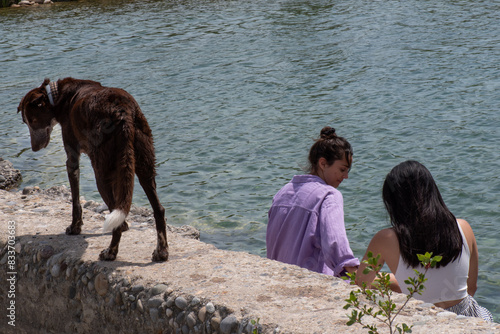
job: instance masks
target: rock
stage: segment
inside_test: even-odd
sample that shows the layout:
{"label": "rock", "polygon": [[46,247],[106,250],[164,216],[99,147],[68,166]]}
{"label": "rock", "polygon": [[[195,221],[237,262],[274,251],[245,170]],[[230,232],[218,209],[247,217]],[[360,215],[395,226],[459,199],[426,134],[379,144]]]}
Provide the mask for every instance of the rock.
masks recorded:
{"label": "rock", "polygon": [[179,312],[181,313],[177,314],[176,318],[176,322],[179,324],[183,323],[185,315],[185,312]]}
{"label": "rock", "polygon": [[137,308],[140,313],[144,313],[144,310],[141,299],[138,299],[137,302]]}
{"label": "rock", "polygon": [[50,272],[53,277],[58,277],[60,274],[60,265],[58,264],[56,264],[51,268]]}
{"label": "rock", "polygon": [[176,233],[188,238],[199,240],[200,238],[200,231],[197,229],[193,227],[188,225],[184,225],[180,227],[170,226],[172,225],[167,225],[167,228],[168,232]]}
{"label": "rock", "polygon": [[42,259],[47,259],[51,257],[54,253],[55,251],[53,247],[49,245],[45,245],[39,252],[41,260]]}
{"label": "rock", "polygon": [[101,204],[103,205],[100,205],[93,210],[97,213],[102,213],[107,210],[109,210],[106,204]]}
{"label": "rock", "polygon": [[212,302],[210,302],[206,304],[206,311],[211,314],[215,312],[215,308]]}
{"label": "rock", "polygon": [[9,190],[15,188],[21,180],[21,176],[20,171],[14,168],[11,162],[7,161],[0,157],[0,189]]}
{"label": "rock", "polygon": [[88,200],[90,201],[86,201],[83,205],[84,208],[89,208],[96,207],[98,206],[97,202],[96,202],[92,200]]}
{"label": "rock", "polygon": [[220,329],[222,333],[226,334],[230,334],[231,333],[233,328],[235,328],[238,323],[238,321],[234,315],[229,315],[221,321],[220,325]]}
{"label": "rock", "polygon": [[173,306],[175,303],[175,298],[173,297],[169,297],[166,302],[166,306],[169,307]]}
{"label": "rock", "polygon": [[186,321],[189,328],[193,328],[196,324],[197,321],[196,316],[194,313],[195,312],[190,312],[186,318]]}
{"label": "rock", "polygon": [[148,307],[153,308],[157,308],[161,306],[163,302],[163,299],[160,297],[154,297],[148,300]]}
{"label": "rock", "polygon": [[30,186],[28,187],[23,188],[22,193],[24,195],[31,195],[37,192],[40,192],[40,188],[35,186],[35,187]]}
{"label": "rock", "polygon": [[142,285],[135,285],[131,288],[131,292],[135,294],[136,294],[144,290],[144,286]]}
{"label": "rock", "polygon": [[165,292],[168,287],[169,286],[167,286],[163,284],[158,284],[152,288],[151,291],[152,296],[154,296],[162,293]]}
{"label": "rock", "polygon": [[152,321],[155,322],[157,322],[159,318],[159,312],[157,308],[150,308],[149,311],[150,316]]}
{"label": "rock", "polygon": [[188,304],[187,300],[183,297],[177,297],[175,300],[175,304],[179,309],[184,310],[187,308]]}
{"label": "rock", "polygon": [[117,293],[116,294],[114,298],[114,303],[119,306],[123,304],[122,294],[119,292]]}
{"label": "rock", "polygon": [[53,197],[57,197],[70,198],[71,196],[71,190],[67,187],[63,185],[59,186],[54,186],[43,191],[41,192],[49,196]]}
{"label": "rock", "polygon": [[69,288],[68,295],[69,299],[71,299],[75,298],[76,294],[76,287],[73,285],[72,284]]}
{"label": "rock", "polygon": [[221,319],[219,317],[215,317],[215,316],[211,318],[210,323],[211,325],[216,331],[219,330],[221,322]]}
{"label": "rock", "polygon": [[96,291],[98,295],[102,296],[106,295],[106,294],[108,290],[108,281],[106,275],[102,273],[100,273],[95,277],[94,282],[94,286]]}
{"label": "rock", "polygon": [[446,311],[442,311],[444,312],[439,312],[437,315],[437,317],[447,318],[450,317],[454,318],[457,317],[457,314],[452,312]]}
{"label": "rock", "polygon": [[54,264],[58,264],[62,258],[63,254],[64,253],[59,253],[57,254],[52,256],[48,259],[47,264],[49,266],[53,266]]}
{"label": "rock", "polygon": [[198,319],[202,322],[206,321],[205,320],[206,314],[207,311],[206,306],[204,306],[199,310],[198,315]]}

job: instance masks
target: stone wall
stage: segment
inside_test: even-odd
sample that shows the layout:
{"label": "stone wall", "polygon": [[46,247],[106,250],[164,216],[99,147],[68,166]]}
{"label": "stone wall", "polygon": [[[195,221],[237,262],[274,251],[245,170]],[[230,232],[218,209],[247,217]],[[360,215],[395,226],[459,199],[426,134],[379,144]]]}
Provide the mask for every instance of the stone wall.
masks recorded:
{"label": "stone wall", "polygon": [[[254,329],[261,333],[367,333],[359,325],[345,326],[348,311],[342,308],[352,288],[342,280],[245,253],[224,251],[199,241],[197,231],[187,226],[177,228],[169,225],[168,238],[170,249],[170,261],[163,263],[152,263],[150,258],[157,241],[150,209],[133,207],[128,219],[131,229],[123,234],[117,259],[114,263],[97,261],[100,251],[108,246],[111,236],[101,232],[106,208],[92,201],[81,200],[84,206],[84,222],[82,234],[78,236],[67,236],[64,232],[71,219],[71,204],[68,190],[62,187],[42,191],[36,187],[14,192],[0,191],[0,308],[4,314],[0,318],[0,333],[252,333]],[[397,320],[414,326],[412,333],[500,333],[500,325],[487,323],[480,319],[460,317],[433,306],[416,301],[412,301]],[[404,301],[404,295],[397,295],[397,301]],[[389,330],[379,325],[382,333]]]}

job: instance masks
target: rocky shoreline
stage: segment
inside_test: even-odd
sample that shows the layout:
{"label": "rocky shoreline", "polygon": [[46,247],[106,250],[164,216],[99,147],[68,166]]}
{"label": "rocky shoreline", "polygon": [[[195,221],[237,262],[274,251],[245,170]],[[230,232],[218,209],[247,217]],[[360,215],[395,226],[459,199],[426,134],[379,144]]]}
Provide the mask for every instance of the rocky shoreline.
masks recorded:
{"label": "rocky shoreline", "polygon": [[11,162],[3,159],[4,158],[0,157],[0,189],[9,190],[15,188],[22,180],[20,171],[14,168]]}
{"label": "rocky shoreline", "polygon": [[[98,261],[98,254],[109,244],[110,234],[102,234],[102,225],[107,209],[103,204],[81,198],[84,209],[84,223],[81,236],[68,236],[64,232],[71,219],[71,200],[69,188],[58,187],[42,190],[37,187],[29,187],[22,190],[0,191],[0,309],[4,310],[0,323],[0,333],[143,333],[147,332],[166,333],[267,333],[367,333],[358,325],[346,326],[348,311],[343,309],[346,299],[353,288],[341,280],[242,252],[224,251],[199,241],[199,231],[189,226],[176,227],[169,225],[168,238],[170,249],[169,262],[152,264],[150,258],[156,242],[152,213],[149,208],[133,207],[127,220],[131,225],[130,230],[124,233],[117,261],[109,262]],[[500,324],[485,323],[482,319],[461,317],[433,306],[412,300],[397,321],[413,325],[413,333],[500,333]],[[9,324],[9,316],[13,316],[15,327]],[[388,332],[388,328],[378,325],[381,332]],[[395,295],[398,301],[404,300],[404,295]],[[15,306],[13,311],[8,309],[13,301]],[[14,279],[8,275],[15,271]]]}
{"label": "rocky shoreline", "polygon": [[0,0],[0,7],[9,7],[13,8],[26,7],[31,7],[41,5],[53,4],[54,3],[50,0],[20,0],[22,1],[16,0]]}

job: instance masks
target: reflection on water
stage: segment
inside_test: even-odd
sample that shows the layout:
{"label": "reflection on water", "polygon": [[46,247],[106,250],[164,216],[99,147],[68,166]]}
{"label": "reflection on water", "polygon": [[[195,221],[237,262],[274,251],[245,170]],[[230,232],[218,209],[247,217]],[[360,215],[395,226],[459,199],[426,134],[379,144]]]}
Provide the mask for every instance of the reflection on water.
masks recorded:
{"label": "reflection on water", "polygon": [[[159,192],[171,225],[191,224],[202,230],[202,239],[224,249],[242,250],[265,255],[266,213],[274,193],[306,164],[307,150],[323,125],[332,125],[354,146],[354,165],[349,178],[341,186],[345,202],[346,225],[354,252],[361,257],[372,235],[388,223],[380,197],[381,184],[387,172],[403,159],[417,159],[426,165],[434,175],[447,204],[455,214],[468,220],[476,233],[480,252],[480,278],[477,299],[495,313],[499,321],[500,276],[495,255],[499,253],[498,233],[500,149],[498,109],[500,12],[493,1],[465,2],[444,2],[282,1],[253,1],[90,1],[57,3],[51,6],[0,10],[0,58],[2,65],[0,155],[12,161],[22,172],[25,185],[68,185],[65,173],[65,156],[58,127],[53,133],[51,145],[36,154],[29,149],[28,130],[15,112],[21,96],[47,78],[55,79],[72,76],[126,89],[138,100],[154,132],[157,156]],[[99,200],[89,160],[82,158],[82,195]],[[140,187],[136,187],[134,201],[145,206],[147,201]]]}

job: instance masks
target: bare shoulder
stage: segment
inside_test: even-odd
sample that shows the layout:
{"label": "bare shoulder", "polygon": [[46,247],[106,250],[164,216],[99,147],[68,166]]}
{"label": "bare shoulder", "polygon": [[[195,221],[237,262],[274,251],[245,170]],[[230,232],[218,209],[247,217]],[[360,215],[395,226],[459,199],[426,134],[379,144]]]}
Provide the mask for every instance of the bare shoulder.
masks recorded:
{"label": "bare shoulder", "polygon": [[471,240],[475,240],[474,234],[472,228],[468,222],[466,220],[462,219],[457,219],[457,221],[459,224],[461,228],[464,233],[466,238],[469,242],[469,244]]}
{"label": "bare shoulder", "polygon": [[392,228],[388,228],[378,231],[373,237],[369,244],[368,249],[370,251],[374,254],[380,253],[383,258],[390,258],[393,256],[390,254],[399,253],[399,246],[397,236],[395,232]]}
{"label": "bare shoulder", "polygon": [[462,219],[456,219],[459,224],[464,234],[470,249],[474,251],[476,248],[476,240],[472,229],[470,225],[466,220]]}
{"label": "bare shoulder", "polygon": [[378,243],[381,243],[385,245],[395,242],[397,243],[397,236],[393,228],[387,228],[382,230],[381,230],[375,234],[372,240]]}
{"label": "bare shoulder", "polygon": [[472,232],[472,229],[470,225],[466,220],[462,219],[457,219],[457,221],[464,232],[465,233],[467,234],[467,232]]}

